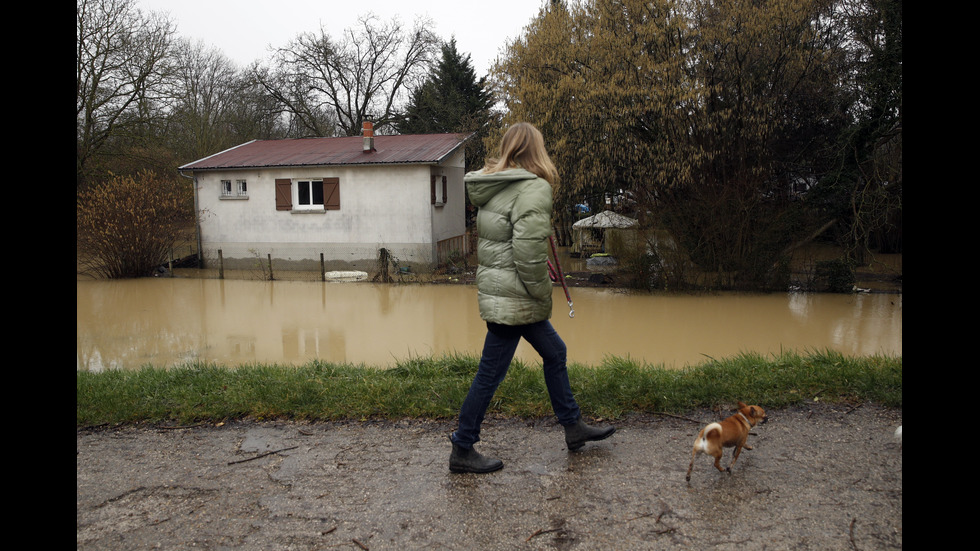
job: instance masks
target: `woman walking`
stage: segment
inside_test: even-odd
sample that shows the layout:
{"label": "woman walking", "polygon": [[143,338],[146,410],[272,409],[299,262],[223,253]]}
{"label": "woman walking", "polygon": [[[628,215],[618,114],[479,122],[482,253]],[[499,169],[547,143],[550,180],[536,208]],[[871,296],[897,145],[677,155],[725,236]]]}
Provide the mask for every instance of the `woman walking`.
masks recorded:
{"label": "woman walking", "polygon": [[479,265],[476,278],[480,313],[488,328],[480,365],[460,411],[457,430],[450,435],[453,447],[450,459],[450,471],[480,473],[496,471],[504,466],[500,460],[485,457],[474,449],[486,411],[495,391],[504,378],[521,338],[525,338],[542,358],[545,381],[553,410],[564,429],[566,444],[570,451],[579,449],[588,441],[602,440],[614,433],[615,427],[592,427],[584,423],[570,387],[566,366],[566,346],[549,321],[552,310],[552,285],[547,264],[548,239],[551,234],[552,186],[558,183],[557,172],[547,152],[541,132],[529,123],[516,123],[502,137],[499,155],[480,171],[467,174],[464,179],[471,202],[479,208],[477,219]]}

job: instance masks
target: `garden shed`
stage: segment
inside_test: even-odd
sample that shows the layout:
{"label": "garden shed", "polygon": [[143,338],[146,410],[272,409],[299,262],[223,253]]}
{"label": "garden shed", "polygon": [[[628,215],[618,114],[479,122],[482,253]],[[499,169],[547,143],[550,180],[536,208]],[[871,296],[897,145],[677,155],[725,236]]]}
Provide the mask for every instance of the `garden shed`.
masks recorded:
{"label": "garden shed", "polygon": [[635,240],[638,226],[638,220],[607,210],[573,223],[572,229],[573,237],[572,253],[587,257],[597,253],[604,253],[616,256],[623,251],[623,247]]}

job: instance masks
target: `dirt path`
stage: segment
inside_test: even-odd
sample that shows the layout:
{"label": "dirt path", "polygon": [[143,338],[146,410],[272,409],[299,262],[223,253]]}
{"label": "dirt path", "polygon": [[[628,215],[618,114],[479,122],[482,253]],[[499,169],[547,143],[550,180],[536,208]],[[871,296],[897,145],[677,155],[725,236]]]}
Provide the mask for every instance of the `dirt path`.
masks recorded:
{"label": "dirt path", "polygon": [[[743,452],[731,475],[716,472],[707,457],[699,455],[690,484],[683,481],[698,423],[666,416],[638,415],[616,422],[618,433],[575,453],[566,452],[560,428],[551,420],[487,420],[480,450],[505,461],[504,470],[487,475],[450,474],[447,469],[451,423],[423,421],[338,423],[250,422],[182,429],[134,428],[77,432],[77,550],[190,549],[250,550],[377,549],[715,549],[719,550],[784,549],[857,550],[902,549],[902,447],[893,438],[903,412],[869,405],[858,407],[817,405],[769,411],[770,422],[754,429],[750,441],[756,449]],[[684,416],[706,422],[718,419],[716,412],[700,411]]]}

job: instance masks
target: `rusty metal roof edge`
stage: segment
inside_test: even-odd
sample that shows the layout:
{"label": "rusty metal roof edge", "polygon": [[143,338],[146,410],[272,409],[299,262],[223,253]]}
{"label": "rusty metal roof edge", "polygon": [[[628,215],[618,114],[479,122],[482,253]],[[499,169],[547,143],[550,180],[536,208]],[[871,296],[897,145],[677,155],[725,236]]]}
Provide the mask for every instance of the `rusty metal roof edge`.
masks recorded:
{"label": "rusty metal roof edge", "polygon": [[[178,167],[178,171],[205,172],[280,167],[301,168],[327,166],[371,166],[394,165],[433,165],[441,162],[475,136],[477,132],[459,132],[455,133],[444,133],[457,136],[458,141],[445,151],[437,155],[435,159],[412,161],[369,161],[365,162],[355,161],[346,161],[338,162],[289,164],[284,163],[248,165],[220,166],[192,168],[193,165],[252,143],[266,140],[254,139]],[[292,139],[309,139],[307,138],[288,138]]]}
{"label": "rusty metal roof edge", "polygon": [[274,164],[222,166],[198,168],[188,168],[182,167],[177,170],[195,172],[205,172],[260,169],[285,167],[292,168],[313,168],[329,166],[355,166],[359,167],[364,166],[401,165],[433,165],[438,164],[441,160],[424,160],[420,161],[396,161],[386,162],[382,161],[366,162],[338,162],[291,164],[278,163]]}
{"label": "rusty metal roof edge", "polygon": [[195,160],[179,167],[178,166],[178,171],[185,170],[189,166],[206,160],[233,150],[247,145],[260,140],[254,139],[249,141],[229,148],[205,157],[200,159]]}
{"label": "rusty metal roof edge", "polygon": [[454,152],[464,145],[470,138],[476,134],[474,131],[469,133],[450,133],[457,136],[458,142],[449,147],[444,153],[436,158],[436,163],[441,162]]}

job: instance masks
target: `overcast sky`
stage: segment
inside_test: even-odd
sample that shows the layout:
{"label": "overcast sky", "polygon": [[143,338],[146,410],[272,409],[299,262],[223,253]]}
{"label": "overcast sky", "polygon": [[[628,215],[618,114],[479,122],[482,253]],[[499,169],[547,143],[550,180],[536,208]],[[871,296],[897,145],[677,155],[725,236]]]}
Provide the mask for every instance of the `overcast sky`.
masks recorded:
{"label": "overcast sky", "polygon": [[167,13],[177,25],[177,35],[212,45],[242,67],[256,60],[268,60],[270,47],[283,47],[301,32],[317,32],[323,27],[330,36],[337,37],[346,29],[356,26],[359,16],[372,12],[385,23],[395,16],[409,29],[413,27],[417,15],[429,17],[434,23],[433,32],[446,41],[455,35],[458,51],[463,55],[469,54],[478,78],[484,76],[503,47],[511,40],[521,35],[524,28],[538,13],[543,0],[492,0],[479,2],[470,0],[365,0],[136,0],[142,10]]}

